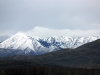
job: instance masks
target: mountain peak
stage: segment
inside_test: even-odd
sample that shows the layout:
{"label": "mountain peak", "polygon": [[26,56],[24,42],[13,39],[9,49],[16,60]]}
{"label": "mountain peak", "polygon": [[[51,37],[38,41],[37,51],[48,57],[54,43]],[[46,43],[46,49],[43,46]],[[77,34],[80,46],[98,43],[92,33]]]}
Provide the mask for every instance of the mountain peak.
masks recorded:
{"label": "mountain peak", "polygon": [[11,37],[28,37],[23,33],[19,32],[14,35]]}
{"label": "mountain peak", "polygon": [[27,48],[32,49],[33,49],[32,44],[31,45],[32,40],[28,39],[30,38],[25,35],[26,34],[20,33],[16,33],[16,34],[6,40],[1,43],[0,44],[0,48],[14,49],[22,49],[23,50]]}

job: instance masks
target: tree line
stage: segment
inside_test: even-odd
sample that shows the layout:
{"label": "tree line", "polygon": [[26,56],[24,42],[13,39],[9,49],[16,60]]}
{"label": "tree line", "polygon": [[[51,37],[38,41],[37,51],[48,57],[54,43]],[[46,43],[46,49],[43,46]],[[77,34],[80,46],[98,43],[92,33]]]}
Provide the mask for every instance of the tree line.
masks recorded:
{"label": "tree line", "polygon": [[100,69],[93,69],[89,68],[91,69],[87,68],[74,68],[60,67],[46,66],[33,66],[29,67],[25,68],[27,67],[17,67],[2,69],[0,69],[0,75],[100,75]]}

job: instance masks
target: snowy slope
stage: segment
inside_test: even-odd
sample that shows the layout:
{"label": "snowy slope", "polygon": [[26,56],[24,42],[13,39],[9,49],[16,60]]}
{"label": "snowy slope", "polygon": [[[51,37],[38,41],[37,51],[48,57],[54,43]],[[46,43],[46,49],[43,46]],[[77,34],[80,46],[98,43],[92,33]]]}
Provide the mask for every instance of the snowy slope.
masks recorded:
{"label": "snowy slope", "polygon": [[33,40],[29,39],[30,38],[25,35],[21,33],[18,33],[16,34],[10,38],[4,41],[0,44],[0,48],[4,48],[13,49],[20,49],[24,50],[24,49],[28,48],[32,50],[33,50],[32,41]]}
{"label": "snowy slope", "polygon": [[[35,40],[35,36],[34,38],[24,35],[26,34],[20,33],[18,33],[8,39],[4,41],[1,43],[0,44],[0,48],[9,49],[14,49],[15,51],[18,50],[22,50],[21,53],[19,51],[20,54],[24,54],[22,53],[27,54],[32,54],[30,53],[38,55],[39,54],[43,54],[51,51],[51,48],[48,48],[41,45],[41,42],[40,44],[37,38]],[[2,52],[3,52],[3,51],[2,50]],[[13,52],[14,54],[14,51]]]}
{"label": "snowy slope", "polygon": [[[94,41],[100,38],[100,37],[93,37],[95,36],[91,37],[75,37],[77,38],[73,37],[71,37],[65,36],[67,37],[61,36],[59,37],[53,37],[41,39],[39,42],[45,46],[45,47],[56,46],[58,49],[58,47],[61,48],[76,48],[86,43]],[[44,41],[45,43],[45,44],[43,43]],[[46,44],[46,46],[44,45]]]}
{"label": "snowy slope", "polygon": [[10,52],[10,50],[9,51],[4,51],[2,49],[0,53],[2,54],[2,53],[4,54],[5,52],[7,53],[14,54],[12,53],[19,54],[32,54],[37,55],[46,53],[51,52],[57,50],[59,50],[63,48],[76,48],[86,43],[91,42],[95,40],[99,39],[99,37],[71,37],[65,36],[67,37],[63,36],[57,37],[56,36],[47,38],[42,38],[36,37],[36,36],[32,38],[33,37],[27,36],[26,35],[22,33],[18,33],[13,36],[9,38],[1,43],[0,44],[0,48],[6,49],[13,49],[15,50],[11,50],[13,52]]}

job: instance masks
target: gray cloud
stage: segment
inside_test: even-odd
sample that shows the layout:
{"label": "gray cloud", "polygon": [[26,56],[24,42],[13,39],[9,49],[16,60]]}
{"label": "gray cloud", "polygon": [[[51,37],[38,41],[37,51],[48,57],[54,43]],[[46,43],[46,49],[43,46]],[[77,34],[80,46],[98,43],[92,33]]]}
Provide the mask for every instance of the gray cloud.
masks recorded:
{"label": "gray cloud", "polygon": [[78,30],[78,29],[83,31],[88,30],[99,30],[100,28],[100,0],[0,0],[0,33],[7,33],[4,35],[10,35],[15,33],[19,31],[21,31],[25,32],[31,30],[35,27],[37,26],[49,28],[54,29],[65,29]]}

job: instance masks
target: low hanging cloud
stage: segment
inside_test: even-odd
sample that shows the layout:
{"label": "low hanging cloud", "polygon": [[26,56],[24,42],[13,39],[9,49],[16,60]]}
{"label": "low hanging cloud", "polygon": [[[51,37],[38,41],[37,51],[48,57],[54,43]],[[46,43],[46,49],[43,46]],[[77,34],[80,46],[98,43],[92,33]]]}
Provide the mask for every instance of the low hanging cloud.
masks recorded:
{"label": "low hanging cloud", "polygon": [[34,38],[34,36],[43,37],[58,36],[76,36],[74,37],[81,36],[99,36],[100,30],[82,30],[76,29],[78,30],[64,29],[52,29],[38,26],[34,27],[33,29],[23,33],[25,33],[25,34],[29,36],[33,36]]}

